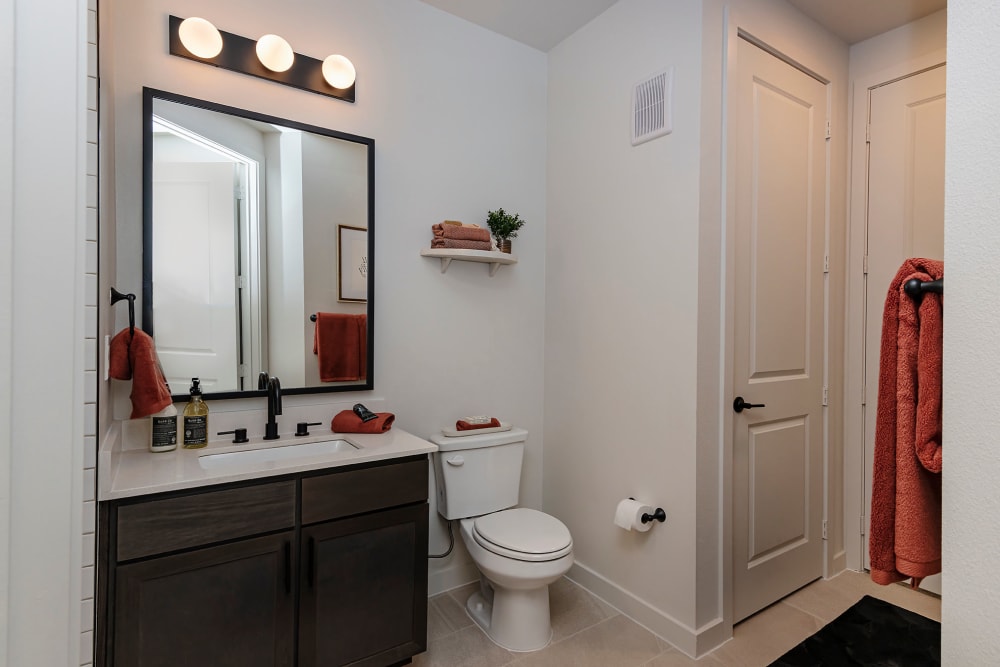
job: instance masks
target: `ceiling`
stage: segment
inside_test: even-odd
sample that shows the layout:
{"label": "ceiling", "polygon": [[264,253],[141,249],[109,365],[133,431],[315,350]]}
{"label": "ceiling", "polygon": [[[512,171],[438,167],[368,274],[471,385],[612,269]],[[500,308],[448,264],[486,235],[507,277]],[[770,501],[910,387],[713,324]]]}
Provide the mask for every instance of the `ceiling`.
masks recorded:
{"label": "ceiling", "polygon": [[[427,4],[545,52],[552,48],[614,4],[618,0],[422,0]],[[786,0],[792,5],[824,26],[849,44],[864,40],[927,15],[945,7],[948,0]]]}

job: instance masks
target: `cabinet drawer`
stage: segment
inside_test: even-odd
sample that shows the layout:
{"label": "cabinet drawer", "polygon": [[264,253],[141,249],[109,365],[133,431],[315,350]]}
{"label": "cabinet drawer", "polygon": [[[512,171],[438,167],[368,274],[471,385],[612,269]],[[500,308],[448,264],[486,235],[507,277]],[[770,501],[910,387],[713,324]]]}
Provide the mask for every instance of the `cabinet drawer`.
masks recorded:
{"label": "cabinet drawer", "polygon": [[281,482],[217,491],[211,491],[119,506],[117,520],[117,560],[120,561],[293,527],[295,523],[295,482],[291,480]]}
{"label": "cabinet drawer", "polygon": [[302,523],[308,524],[406,504],[426,501],[428,494],[428,477],[427,458],[417,460],[302,479]]}

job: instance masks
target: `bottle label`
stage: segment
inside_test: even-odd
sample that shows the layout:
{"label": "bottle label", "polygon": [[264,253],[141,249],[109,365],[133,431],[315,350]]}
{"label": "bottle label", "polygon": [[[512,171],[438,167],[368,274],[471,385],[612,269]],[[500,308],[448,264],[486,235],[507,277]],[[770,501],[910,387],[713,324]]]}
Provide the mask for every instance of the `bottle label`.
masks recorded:
{"label": "bottle label", "polygon": [[176,446],[177,442],[177,419],[175,414],[170,416],[152,417],[152,438],[151,442],[153,447],[161,447]]}
{"label": "bottle label", "polygon": [[186,445],[199,444],[207,444],[207,416],[184,416],[184,442]]}

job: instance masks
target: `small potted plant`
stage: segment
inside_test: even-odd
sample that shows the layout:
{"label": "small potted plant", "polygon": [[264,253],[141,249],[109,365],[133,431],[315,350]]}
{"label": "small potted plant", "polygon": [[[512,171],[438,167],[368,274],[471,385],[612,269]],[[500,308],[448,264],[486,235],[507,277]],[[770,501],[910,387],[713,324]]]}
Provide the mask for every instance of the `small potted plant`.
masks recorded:
{"label": "small potted plant", "polygon": [[501,251],[505,253],[511,253],[511,239],[515,238],[519,229],[525,225],[526,221],[520,218],[519,214],[510,214],[505,212],[503,208],[498,208],[497,210],[488,212],[487,220],[487,224]]}

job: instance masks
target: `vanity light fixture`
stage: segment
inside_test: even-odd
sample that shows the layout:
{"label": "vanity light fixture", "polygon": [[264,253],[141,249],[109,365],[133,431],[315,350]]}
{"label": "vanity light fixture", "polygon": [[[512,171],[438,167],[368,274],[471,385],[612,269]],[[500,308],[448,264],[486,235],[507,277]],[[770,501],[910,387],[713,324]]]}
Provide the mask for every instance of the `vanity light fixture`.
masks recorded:
{"label": "vanity light fixture", "polygon": [[258,39],[255,49],[259,61],[268,69],[274,72],[285,72],[294,64],[295,54],[287,41],[278,35],[272,34],[267,34]]}
{"label": "vanity light fixture", "polygon": [[[218,30],[207,20],[194,17],[187,19],[169,15],[169,54],[257,77],[350,102],[355,102],[355,68],[349,59],[339,55],[331,56],[323,61],[294,52],[286,40],[272,33],[257,40]],[[202,47],[190,37],[191,33],[208,36],[208,42],[215,45],[214,50]]]}

